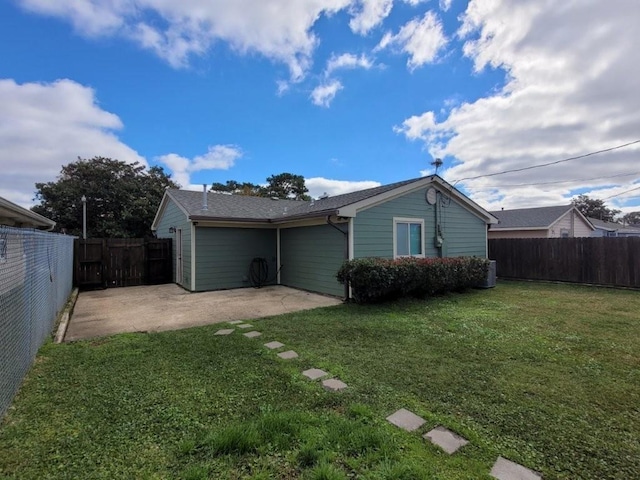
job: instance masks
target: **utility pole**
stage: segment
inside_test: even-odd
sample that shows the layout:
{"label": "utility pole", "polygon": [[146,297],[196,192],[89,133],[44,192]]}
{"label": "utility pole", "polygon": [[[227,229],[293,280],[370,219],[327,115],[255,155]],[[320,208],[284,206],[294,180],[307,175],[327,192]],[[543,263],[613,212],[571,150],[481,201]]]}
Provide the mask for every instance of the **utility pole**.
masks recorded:
{"label": "utility pole", "polygon": [[85,195],[84,194],[81,198],[81,199],[83,206],[83,240],[86,240],[87,236],[86,229],[86,205],[87,199]]}

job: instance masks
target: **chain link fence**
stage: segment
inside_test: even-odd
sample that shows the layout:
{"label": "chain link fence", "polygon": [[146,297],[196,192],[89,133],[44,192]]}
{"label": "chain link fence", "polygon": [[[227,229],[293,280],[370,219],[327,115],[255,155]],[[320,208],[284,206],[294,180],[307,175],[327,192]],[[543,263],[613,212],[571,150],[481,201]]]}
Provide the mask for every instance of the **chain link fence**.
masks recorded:
{"label": "chain link fence", "polygon": [[0,418],[5,413],[32,363],[39,348],[51,333],[58,315],[67,301],[72,290],[73,276],[73,243],[74,237],[31,230],[0,226]]}

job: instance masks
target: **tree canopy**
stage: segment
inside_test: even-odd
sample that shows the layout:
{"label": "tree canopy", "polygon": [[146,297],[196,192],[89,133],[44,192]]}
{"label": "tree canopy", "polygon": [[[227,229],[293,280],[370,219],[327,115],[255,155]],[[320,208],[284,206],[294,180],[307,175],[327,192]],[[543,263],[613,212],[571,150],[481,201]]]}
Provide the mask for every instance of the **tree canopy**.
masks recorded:
{"label": "tree canopy", "polygon": [[622,218],[623,222],[626,225],[640,225],[640,211],[636,211],[625,214]]}
{"label": "tree canopy", "polygon": [[599,199],[593,199],[586,195],[579,195],[571,200],[571,202],[583,215],[605,221],[614,222],[616,216],[622,211],[614,209],[611,209],[606,206],[604,201]]}
{"label": "tree canopy", "polygon": [[258,185],[248,182],[240,182],[233,180],[228,180],[225,184],[217,182],[212,184],[211,191],[228,193],[240,195],[247,195],[267,197],[274,197],[282,199],[311,200],[311,196],[307,195],[308,190],[305,184],[305,180],[303,176],[289,173],[280,173],[282,174],[272,175],[266,179],[267,184],[264,186]]}
{"label": "tree canopy", "polygon": [[148,169],[137,162],[132,164],[104,157],[95,157],[91,159],[80,159],[63,167],[56,181],[44,183],[36,183],[37,190],[35,200],[40,202],[31,210],[57,222],[56,230],[79,236],[82,234],[82,197],[86,196],[87,214],[87,236],[97,238],[105,237],[124,238],[146,237],[151,235],[150,228],[166,187],[179,188],[164,171],[162,167],[154,166]]}

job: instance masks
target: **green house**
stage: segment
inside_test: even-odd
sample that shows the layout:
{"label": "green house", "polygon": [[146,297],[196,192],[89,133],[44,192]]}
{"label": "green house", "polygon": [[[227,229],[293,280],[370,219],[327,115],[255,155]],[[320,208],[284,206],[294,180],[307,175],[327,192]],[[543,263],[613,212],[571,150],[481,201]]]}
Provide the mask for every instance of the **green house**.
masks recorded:
{"label": "green house", "polygon": [[336,273],[344,260],[365,257],[397,258],[404,256],[431,257],[476,256],[487,258],[487,226],[498,221],[492,215],[440,178],[434,175],[312,201],[302,201],[167,189],[151,228],[159,238],[173,238],[174,281],[192,292],[247,287],[257,284],[277,284],[337,296],[348,296],[348,292],[336,279]]}

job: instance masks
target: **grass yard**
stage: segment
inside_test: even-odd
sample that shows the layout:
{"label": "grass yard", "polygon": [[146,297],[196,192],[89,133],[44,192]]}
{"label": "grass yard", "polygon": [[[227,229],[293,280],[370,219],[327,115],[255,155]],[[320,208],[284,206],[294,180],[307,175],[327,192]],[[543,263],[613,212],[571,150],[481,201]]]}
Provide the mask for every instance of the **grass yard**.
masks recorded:
{"label": "grass yard", "polygon": [[[560,285],[506,282],[491,290],[451,295],[426,301],[406,301],[374,306],[345,305],[251,322],[264,336],[248,340],[238,331],[227,337],[212,335],[227,324],[154,334],[125,334],[94,341],[44,346],[0,430],[0,479],[111,479],[116,478],[253,479],[487,479],[498,454],[541,472],[545,479],[638,479],[640,466],[640,292]],[[471,442],[451,457],[425,441],[420,435],[441,424],[466,437]],[[350,385],[345,393],[330,393],[301,376],[301,371],[313,367],[323,368]],[[419,431],[408,433],[388,424],[384,417],[404,407],[428,420]],[[301,354],[298,360],[282,361],[262,344],[275,339]]]}

